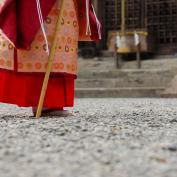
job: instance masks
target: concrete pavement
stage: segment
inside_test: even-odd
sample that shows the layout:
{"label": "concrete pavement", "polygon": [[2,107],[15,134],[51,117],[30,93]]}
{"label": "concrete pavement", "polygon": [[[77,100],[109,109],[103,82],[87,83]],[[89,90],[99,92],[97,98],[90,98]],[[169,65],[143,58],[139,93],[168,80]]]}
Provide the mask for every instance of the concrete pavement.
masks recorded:
{"label": "concrete pavement", "polygon": [[37,120],[30,117],[32,114],[31,109],[24,109],[8,105],[0,104],[0,176],[3,177],[154,177],[176,177],[177,171],[177,99],[77,99],[75,108],[70,110],[74,116],[66,117],[47,117]]}

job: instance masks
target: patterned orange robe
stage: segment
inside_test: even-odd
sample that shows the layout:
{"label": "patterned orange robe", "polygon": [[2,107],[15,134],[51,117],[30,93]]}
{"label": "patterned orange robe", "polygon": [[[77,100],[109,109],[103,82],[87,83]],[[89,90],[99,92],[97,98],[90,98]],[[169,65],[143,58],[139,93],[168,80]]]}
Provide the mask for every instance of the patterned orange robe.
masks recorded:
{"label": "patterned orange robe", "polygon": [[[33,41],[29,50],[15,49],[13,45],[0,30],[0,76],[1,77],[0,84],[0,102],[4,102],[9,103],[16,104],[20,106],[31,106],[36,107],[37,105],[41,89],[42,83],[48,60],[48,55],[46,52],[46,45],[43,34],[41,28],[36,35]],[[58,31],[58,41],[52,70],[52,74],[50,79],[45,101],[44,106],[51,108],[61,108],[71,106],[73,106],[74,94],[74,81],[76,77],[77,73],[77,62],[78,40],[90,40],[90,36],[86,35],[85,31],[86,27],[85,28],[86,24],[78,24],[86,21],[84,16],[79,12],[78,7],[78,3],[74,0],[67,0],[64,4],[64,11],[62,15],[62,22],[60,31]],[[59,12],[58,6],[57,2],[52,9],[45,21],[46,30],[49,47],[50,48],[53,38],[56,23]],[[83,21],[79,21],[78,16],[83,16]]]}

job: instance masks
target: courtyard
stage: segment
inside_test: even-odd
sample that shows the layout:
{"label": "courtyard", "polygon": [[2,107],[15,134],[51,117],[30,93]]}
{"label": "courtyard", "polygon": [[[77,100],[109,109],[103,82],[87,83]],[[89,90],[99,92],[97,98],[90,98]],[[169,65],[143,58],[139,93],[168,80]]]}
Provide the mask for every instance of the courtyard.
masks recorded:
{"label": "courtyard", "polygon": [[44,117],[37,120],[33,118],[31,109],[21,108],[9,105],[1,104],[0,122],[1,126],[0,133],[0,176],[5,177],[22,177],[26,176],[31,177],[107,177],[118,177],[150,177],[154,176],[159,177],[176,177],[177,169],[177,99],[148,99],[144,98],[136,99],[116,99],[112,98],[106,99],[87,99],[76,99],[74,109],[70,109],[71,115],[67,117]]}

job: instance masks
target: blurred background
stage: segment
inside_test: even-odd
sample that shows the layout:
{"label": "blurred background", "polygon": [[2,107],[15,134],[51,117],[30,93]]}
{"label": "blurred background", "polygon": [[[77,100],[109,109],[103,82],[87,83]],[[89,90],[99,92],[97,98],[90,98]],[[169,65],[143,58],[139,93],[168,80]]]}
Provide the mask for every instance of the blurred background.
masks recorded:
{"label": "blurred background", "polygon": [[76,85],[76,96],[79,97],[177,97],[177,32],[177,0],[94,0],[93,3],[99,19],[103,26],[103,39],[99,42],[81,42],[79,45],[79,68],[78,79]]}

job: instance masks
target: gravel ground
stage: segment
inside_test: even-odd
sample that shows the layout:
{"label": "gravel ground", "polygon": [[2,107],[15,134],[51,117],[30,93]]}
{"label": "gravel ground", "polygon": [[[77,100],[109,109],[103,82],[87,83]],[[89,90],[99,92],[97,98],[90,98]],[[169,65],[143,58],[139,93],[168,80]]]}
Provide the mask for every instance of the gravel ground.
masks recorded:
{"label": "gravel ground", "polygon": [[177,173],[177,99],[76,99],[76,108],[69,110],[73,112],[73,116],[65,117],[47,117],[37,120],[30,117],[32,114],[31,109],[24,109],[6,105],[0,103],[0,177],[176,177]]}

